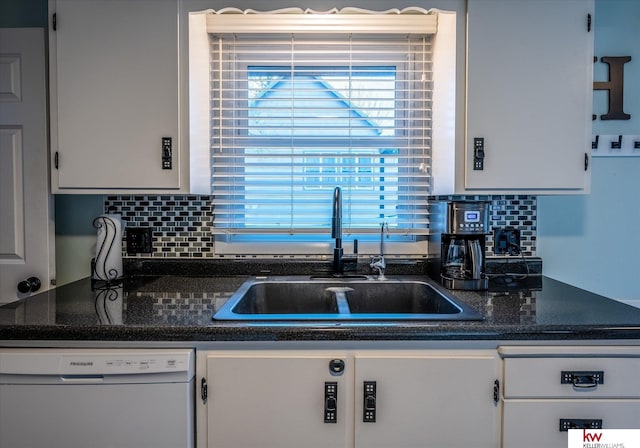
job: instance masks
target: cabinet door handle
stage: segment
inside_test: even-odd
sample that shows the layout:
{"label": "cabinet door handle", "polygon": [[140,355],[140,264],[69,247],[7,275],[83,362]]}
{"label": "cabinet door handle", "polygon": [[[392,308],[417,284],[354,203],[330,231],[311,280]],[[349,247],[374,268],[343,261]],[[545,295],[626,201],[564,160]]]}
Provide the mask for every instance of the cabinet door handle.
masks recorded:
{"label": "cabinet door handle", "polygon": [[561,384],[572,384],[573,387],[579,389],[594,389],[600,384],[604,384],[604,371],[561,371]]}
{"label": "cabinet door handle", "polygon": [[376,423],[377,399],[376,392],[377,388],[376,381],[364,381],[363,386],[364,390],[363,403],[363,422],[368,423]]}
{"label": "cabinet door handle", "polygon": [[337,423],[337,411],[338,395],[337,397],[338,383],[336,382],[324,382],[324,423]]}

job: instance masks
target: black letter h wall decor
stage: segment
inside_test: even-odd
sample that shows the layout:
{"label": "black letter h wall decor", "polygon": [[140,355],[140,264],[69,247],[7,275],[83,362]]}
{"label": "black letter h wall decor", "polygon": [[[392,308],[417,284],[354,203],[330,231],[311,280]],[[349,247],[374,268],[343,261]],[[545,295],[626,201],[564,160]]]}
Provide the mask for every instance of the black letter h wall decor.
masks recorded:
{"label": "black letter h wall decor", "polygon": [[[629,120],[631,116],[625,113],[623,109],[624,75],[624,64],[631,60],[631,56],[624,56],[620,57],[602,57],[600,61],[609,65],[609,81],[603,82],[593,82],[593,90],[607,90],[609,93],[608,113],[600,116],[601,120]],[[594,63],[598,61],[594,56]],[[597,119],[594,113],[593,120]]]}

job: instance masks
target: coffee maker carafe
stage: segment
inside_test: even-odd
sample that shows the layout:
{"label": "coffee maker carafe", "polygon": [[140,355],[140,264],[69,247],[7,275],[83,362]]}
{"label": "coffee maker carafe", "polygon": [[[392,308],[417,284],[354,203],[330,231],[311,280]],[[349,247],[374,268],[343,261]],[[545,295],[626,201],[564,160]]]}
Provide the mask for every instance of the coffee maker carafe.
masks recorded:
{"label": "coffee maker carafe", "polygon": [[485,274],[485,260],[486,236],[489,226],[489,203],[473,201],[455,201],[447,203],[447,214],[446,233],[441,234],[441,277],[443,286],[449,289],[468,290],[484,290],[488,288],[488,279]]}

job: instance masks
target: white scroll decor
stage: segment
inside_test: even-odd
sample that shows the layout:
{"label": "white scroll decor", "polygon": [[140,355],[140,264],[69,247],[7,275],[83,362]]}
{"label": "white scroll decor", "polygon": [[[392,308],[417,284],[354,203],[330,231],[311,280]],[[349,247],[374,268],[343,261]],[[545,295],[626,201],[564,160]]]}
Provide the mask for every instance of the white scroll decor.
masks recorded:
{"label": "white scroll decor", "polygon": [[92,269],[92,279],[97,280],[111,282],[122,278],[123,274],[122,251],[122,229],[121,216],[114,214],[105,214],[98,217],[92,222],[97,231],[96,257]]}

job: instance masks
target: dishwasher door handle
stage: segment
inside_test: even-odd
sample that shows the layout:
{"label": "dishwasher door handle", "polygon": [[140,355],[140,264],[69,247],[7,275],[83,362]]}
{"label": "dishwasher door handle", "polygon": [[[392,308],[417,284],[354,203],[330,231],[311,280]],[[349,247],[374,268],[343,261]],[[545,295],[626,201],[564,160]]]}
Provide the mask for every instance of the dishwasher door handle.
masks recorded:
{"label": "dishwasher door handle", "polygon": [[104,375],[61,375],[60,378],[62,382],[67,383],[77,383],[81,384],[92,383],[100,383],[104,381]]}

